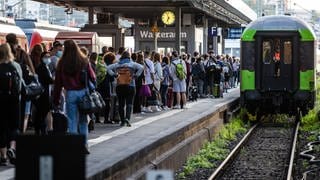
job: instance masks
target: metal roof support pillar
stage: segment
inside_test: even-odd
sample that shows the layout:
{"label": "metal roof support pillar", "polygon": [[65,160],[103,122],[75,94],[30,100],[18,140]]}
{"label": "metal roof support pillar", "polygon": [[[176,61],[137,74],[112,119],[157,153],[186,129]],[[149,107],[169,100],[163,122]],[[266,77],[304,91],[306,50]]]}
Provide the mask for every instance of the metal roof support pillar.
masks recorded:
{"label": "metal roof support pillar", "polygon": [[180,55],[181,51],[181,48],[180,50],[181,44],[181,7],[176,7],[175,14],[176,18],[175,29],[175,46],[176,52],[177,50]]}
{"label": "metal roof support pillar", "polygon": [[123,29],[119,26],[119,22],[120,14],[115,14],[115,23],[118,28],[116,31],[115,38],[115,45],[114,45],[116,53],[118,51],[119,47],[124,47],[124,29]]}
{"label": "metal roof support pillar", "polygon": [[204,19],[203,30],[203,54],[206,53],[207,53],[208,49],[208,19],[205,14],[203,18]]}
{"label": "metal roof support pillar", "polygon": [[[212,42],[213,40],[212,45],[213,49],[215,54],[218,54],[218,40],[219,36],[216,34],[214,37],[213,35]],[[218,24],[216,21],[211,24],[213,25],[211,26],[216,27],[216,31],[218,31]]]}
{"label": "metal roof support pillar", "polygon": [[91,26],[93,23],[94,15],[94,11],[93,7],[89,7],[88,10],[88,22]]}

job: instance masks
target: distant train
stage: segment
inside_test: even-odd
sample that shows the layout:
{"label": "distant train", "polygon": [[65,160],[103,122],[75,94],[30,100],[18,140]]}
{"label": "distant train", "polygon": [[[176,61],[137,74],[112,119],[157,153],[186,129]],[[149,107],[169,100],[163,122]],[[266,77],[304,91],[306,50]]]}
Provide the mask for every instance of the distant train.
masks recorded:
{"label": "distant train", "polygon": [[316,71],[315,67],[316,57],[316,38],[312,29],[304,22],[297,18],[289,16],[269,16],[262,17],[249,24],[242,35],[241,42],[241,97],[240,99],[242,106],[246,107],[251,113],[287,113],[291,114],[299,112],[306,114],[308,110],[314,107],[315,99],[315,77]]}
{"label": "distant train", "polygon": [[38,22],[33,19],[19,19],[1,18],[0,16],[0,44],[5,43],[5,36],[9,33],[16,33],[19,40],[19,44],[27,51],[31,49],[36,44],[41,42],[46,48],[48,51],[52,47],[52,43],[57,40],[62,43],[68,39],[73,39],[78,45],[82,47],[86,47],[90,52],[99,52],[104,44],[96,32],[79,32],[80,28],[75,28],[56,25],[45,23]]}
{"label": "distant train", "polygon": [[0,44],[7,42],[5,38],[8,33],[15,33],[17,36],[19,43],[20,46],[27,51],[31,49],[34,44],[32,44],[34,38],[38,38],[41,42],[47,49],[48,50],[52,47],[52,43],[54,42],[56,37],[58,33],[62,31],[65,32],[79,32],[79,28],[74,28],[56,25],[54,25],[46,23],[37,22],[36,20],[30,19],[15,19],[0,17]]}
{"label": "distant train", "polygon": [[[50,24],[48,23],[43,23],[33,19],[15,19],[15,24],[22,29],[26,36],[29,43],[30,44],[28,44],[31,49],[33,45],[34,45],[32,40],[36,38],[40,38],[41,39],[41,43],[45,45],[48,50],[52,47],[52,43],[54,42],[56,37],[58,33],[62,31],[67,32],[78,32],[80,28],[75,28]],[[37,37],[35,36],[40,36],[41,37]]]}
{"label": "distant train", "polygon": [[2,44],[6,42],[6,38],[5,38],[8,33],[15,33],[17,36],[17,38],[21,47],[26,50],[28,50],[28,46],[29,47],[27,38],[25,34],[22,30],[22,29],[16,26],[14,20],[9,18],[0,17],[0,44]]}

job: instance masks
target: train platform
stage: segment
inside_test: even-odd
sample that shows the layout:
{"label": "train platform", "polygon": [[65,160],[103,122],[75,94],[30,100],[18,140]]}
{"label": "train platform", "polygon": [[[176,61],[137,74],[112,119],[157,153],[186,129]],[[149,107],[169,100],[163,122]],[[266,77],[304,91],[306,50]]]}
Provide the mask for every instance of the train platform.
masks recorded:
{"label": "train platform", "polygon": [[[240,95],[239,88],[229,89],[229,92],[224,94],[224,98],[220,98],[216,99],[212,98],[199,99],[193,102],[188,102],[188,109],[175,109],[153,113],[139,114],[134,114],[131,121],[131,127],[122,127],[117,124],[96,124],[95,130],[90,132],[89,137],[89,145],[90,153],[86,158],[86,179],[122,179],[128,178],[133,179],[141,177],[145,174],[148,169],[175,169],[177,165],[181,165],[189,153],[195,153],[206,140],[210,140],[214,136],[214,132],[223,124],[229,111],[236,108],[232,107],[238,105]],[[10,165],[5,167],[0,167],[0,180],[10,179],[14,179],[14,166]],[[180,163],[172,163],[177,161]]]}

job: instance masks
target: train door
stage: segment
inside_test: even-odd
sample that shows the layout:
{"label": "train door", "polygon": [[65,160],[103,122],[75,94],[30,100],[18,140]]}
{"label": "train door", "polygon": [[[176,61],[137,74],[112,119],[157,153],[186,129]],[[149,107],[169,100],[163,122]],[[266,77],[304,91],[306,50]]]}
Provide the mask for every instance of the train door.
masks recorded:
{"label": "train door", "polygon": [[261,62],[261,72],[261,89],[267,91],[289,91],[293,89],[293,69],[294,71],[293,64],[293,38],[287,37],[263,37],[261,43],[261,54],[262,58],[258,58]]}

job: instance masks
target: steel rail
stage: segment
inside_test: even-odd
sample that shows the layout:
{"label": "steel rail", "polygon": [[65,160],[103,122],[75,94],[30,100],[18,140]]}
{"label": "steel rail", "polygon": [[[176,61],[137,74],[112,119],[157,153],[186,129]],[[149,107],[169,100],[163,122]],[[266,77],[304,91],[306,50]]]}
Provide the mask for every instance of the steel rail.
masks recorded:
{"label": "steel rail", "polygon": [[212,180],[215,179],[226,166],[227,164],[234,156],[246,141],[253,131],[257,126],[257,124],[254,125],[254,126],[250,128],[250,129],[247,133],[238,144],[231,152],[227,157],[213,173],[208,179],[208,180]]}
{"label": "steel rail", "polygon": [[291,153],[289,167],[288,166],[287,180],[291,180],[292,179],[291,175],[292,176],[293,163],[294,163],[295,156],[296,144],[298,136],[299,126],[300,126],[300,122],[298,122],[296,127],[293,141]]}

